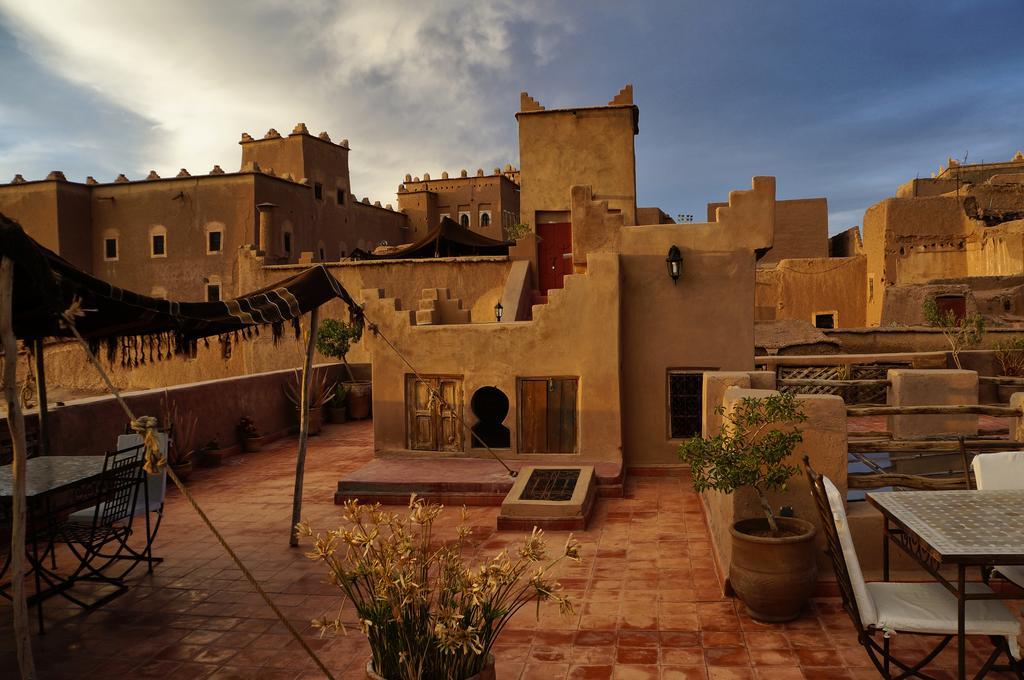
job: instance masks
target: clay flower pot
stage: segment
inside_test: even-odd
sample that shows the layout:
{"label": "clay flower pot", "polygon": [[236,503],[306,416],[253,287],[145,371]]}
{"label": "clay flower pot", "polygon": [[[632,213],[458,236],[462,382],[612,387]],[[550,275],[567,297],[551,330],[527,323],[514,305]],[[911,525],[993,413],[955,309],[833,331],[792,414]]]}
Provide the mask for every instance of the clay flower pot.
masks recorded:
{"label": "clay flower pot", "polygon": [[242,451],[246,453],[257,452],[261,450],[264,443],[265,437],[261,435],[256,437],[246,436],[241,437],[241,441]]}
{"label": "clay flower pot", "polygon": [[343,405],[339,407],[327,405],[324,409],[327,421],[336,424],[342,424],[347,422],[347,406]]}
{"label": "clay flower pot", "polygon": [[171,465],[171,468],[177,477],[182,481],[187,480],[191,474],[193,469],[193,464],[191,460],[190,461],[173,465]]}
{"label": "clay flower pot", "polygon": [[793,620],[799,616],[816,585],[817,573],[815,540],[816,528],[810,522],[795,518],[780,517],[776,519],[783,536],[757,535],[768,533],[768,523],[766,518],[747,519],[735,522],[730,529],[732,537],[732,561],[730,567],[730,584],[752,618],[766,622],[783,622]]}
{"label": "clay flower pot", "polygon": [[[308,433],[311,437],[319,434],[322,428],[322,412],[321,408],[311,408],[309,410],[309,428]],[[296,425],[301,426],[301,415],[298,408],[294,408],[294,416]]]}
{"label": "clay flower pot", "polygon": [[[495,660],[493,654],[488,654],[486,666],[478,673],[463,680],[495,680],[496,677],[494,664]],[[391,680],[376,673],[373,669],[373,663],[371,658],[366,664],[365,673],[366,680]]]}
{"label": "clay flower pot", "polygon": [[344,384],[348,389],[347,405],[349,418],[354,420],[363,419],[370,417],[372,401],[372,384],[368,381],[359,381],[355,382],[345,382]]}

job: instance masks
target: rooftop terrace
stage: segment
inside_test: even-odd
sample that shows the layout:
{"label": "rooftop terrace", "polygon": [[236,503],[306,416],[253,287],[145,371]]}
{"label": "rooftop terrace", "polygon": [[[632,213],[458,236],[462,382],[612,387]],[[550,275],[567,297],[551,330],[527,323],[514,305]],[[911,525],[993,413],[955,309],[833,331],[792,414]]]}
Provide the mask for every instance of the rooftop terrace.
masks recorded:
{"label": "rooftop terrace", "polygon": [[[761,680],[877,678],[837,598],[817,598],[802,618],[785,625],[764,625],[751,620],[736,601],[723,597],[700,501],[684,476],[628,477],[623,498],[600,498],[589,529],[576,534],[583,544],[583,563],[562,568],[560,581],[576,602],[576,614],[563,619],[554,607],[542,607],[539,620],[530,606],[521,611],[498,641],[498,678],[587,678]],[[47,633],[32,640],[40,678],[251,678],[292,680],[323,677],[251,588],[178,493],[171,488],[156,549],[167,560],[150,575],[132,576],[128,593],[87,615],[56,598],[46,602]],[[369,648],[356,629],[344,637],[320,639],[308,620],[337,611],[341,594],[325,582],[323,568],[287,545],[296,440],[284,438],[257,453],[234,456],[222,468],[196,469],[188,483],[195,496],[238,553],[338,678],[362,678]],[[305,479],[304,515],[319,529],[335,526],[341,514],[331,499],[339,474],[352,471],[372,458],[372,425],[365,421],[325,427],[321,435],[311,439]],[[519,541],[521,533],[495,531],[498,507],[470,507],[475,549],[484,557]],[[15,667],[10,608],[5,602],[0,609],[0,675]],[[951,644],[932,668],[937,678],[953,677],[957,658]],[[439,528],[452,533],[458,512],[443,513]],[[895,638],[896,649],[926,644],[909,635]],[[969,668],[980,667],[984,641],[970,651]],[[565,535],[551,533],[552,545],[560,544]]]}

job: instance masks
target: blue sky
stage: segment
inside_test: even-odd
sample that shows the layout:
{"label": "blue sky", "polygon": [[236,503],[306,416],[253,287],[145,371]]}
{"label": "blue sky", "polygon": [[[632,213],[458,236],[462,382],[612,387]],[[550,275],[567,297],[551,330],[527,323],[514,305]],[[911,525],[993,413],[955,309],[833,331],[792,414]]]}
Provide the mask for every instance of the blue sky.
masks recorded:
{"label": "blue sky", "polygon": [[90,174],[106,182],[121,172],[138,179],[153,169],[166,176],[185,166],[194,173],[238,167],[240,132],[261,136],[271,126],[286,134],[298,120],[350,142],[354,194],[391,203],[402,176],[516,163],[518,92],[525,89],[547,107],[604,104],[629,81],[642,114],[636,145],[639,202],[703,218],[706,202],[722,200],[732,188],[746,188],[753,174],[776,175],[779,198],[827,196],[832,232],[860,223],[864,209],[915,176],[928,176],[950,156],[976,161],[1007,160],[1024,144],[1024,1],[918,2],[745,1],[741,2],[428,2],[150,2],[129,4],[0,0],[0,182],[19,172],[32,179],[58,168],[77,181]]}

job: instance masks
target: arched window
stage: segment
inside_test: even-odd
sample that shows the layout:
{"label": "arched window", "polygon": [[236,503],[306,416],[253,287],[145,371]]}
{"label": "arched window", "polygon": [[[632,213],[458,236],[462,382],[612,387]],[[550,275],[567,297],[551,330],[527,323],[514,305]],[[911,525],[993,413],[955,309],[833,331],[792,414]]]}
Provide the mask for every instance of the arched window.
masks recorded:
{"label": "arched window", "polygon": [[290,258],[292,254],[293,244],[293,234],[290,226],[282,230],[282,245],[285,256]]}
{"label": "arched window", "polygon": [[485,211],[481,211],[479,219],[480,227],[485,228],[490,226],[491,220],[490,213]]}
{"label": "arched window", "polygon": [[470,226],[470,218],[468,213],[461,213],[459,219],[460,225],[464,228],[468,229]]}
{"label": "arched window", "polygon": [[150,228],[150,253],[152,258],[167,258],[167,231],[165,227],[158,225]]}

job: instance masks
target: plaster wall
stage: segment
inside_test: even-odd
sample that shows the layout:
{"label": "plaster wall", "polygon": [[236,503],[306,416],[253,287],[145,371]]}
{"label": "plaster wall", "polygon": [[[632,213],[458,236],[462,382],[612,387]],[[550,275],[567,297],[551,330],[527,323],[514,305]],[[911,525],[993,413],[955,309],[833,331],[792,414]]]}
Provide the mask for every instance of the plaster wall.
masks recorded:
{"label": "plaster wall", "polygon": [[784,259],[771,268],[758,267],[756,275],[757,282],[755,306],[760,320],[796,319],[814,324],[816,313],[836,312],[836,327],[864,327],[867,291],[866,280],[866,258],[862,256],[844,258]]}
{"label": "plaster wall", "polygon": [[[670,438],[668,422],[667,375],[670,369],[701,369],[715,371],[748,371],[753,370],[755,250],[770,244],[774,225],[774,177],[754,177],[751,190],[731,192],[729,205],[719,210],[717,223],[703,224],[629,226],[622,228],[618,244],[623,270],[623,302],[621,322],[623,337],[622,417],[626,464],[633,466],[677,464],[676,450],[680,440]],[[682,274],[675,284],[667,274],[665,258],[670,246],[677,245],[683,255]],[[594,222],[594,229],[610,226],[607,222]]]}
{"label": "plaster wall", "polygon": [[[949,369],[890,369],[887,374],[891,384],[888,393],[887,404],[894,406],[950,405],[978,404],[978,374],[974,371]],[[931,415],[909,416],[888,416],[888,429],[896,440],[933,435],[955,435],[976,436],[978,431],[978,415]]]}
{"label": "plaster wall", "polygon": [[0,213],[16,221],[43,246],[55,252],[60,252],[60,243],[58,225],[58,191],[65,182],[52,180],[15,185],[0,185]]}
{"label": "plaster wall", "polygon": [[[827,198],[805,198],[800,199],[776,200],[774,237],[770,249],[757,261],[760,267],[769,267],[784,259],[803,258],[824,258],[829,256],[828,221]],[[719,208],[727,206],[727,203],[716,202],[707,204],[708,222],[717,222],[717,213]]]}
{"label": "plaster wall", "polygon": [[626,225],[636,224],[636,190],[634,136],[637,131],[638,109],[632,103],[631,93],[628,102],[601,107],[551,110],[532,108],[527,102],[529,96],[523,93],[523,104],[518,114],[521,179],[520,205],[522,221],[534,227],[537,222],[537,213],[543,211],[568,211],[570,207],[570,188],[574,185],[591,185],[596,200],[607,200],[611,209],[621,212]]}
{"label": "plaster wall", "polygon": [[[461,177],[405,182],[399,187],[397,208],[407,211],[412,229],[419,234],[424,234],[440,222],[440,215],[447,214],[455,221],[459,223],[461,211],[469,214],[470,230],[496,240],[505,240],[505,229],[519,222],[519,187],[502,172],[483,176]],[[490,216],[490,224],[484,228],[481,223],[481,213],[487,211]],[[424,208],[430,205],[436,205],[436,213]],[[433,194],[429,199],[423,198],[422,193]]]}
{"label": "plaster wall", "polygon": [[[511,430],[511,454],[522,460],[555,461],[562,459],[596,462],[620,462],[623,458],[619,411],[621,347],[617,323],[620,312],[620,280],[622,273],[619,257],[611,252],[591,255],[586,274],[566,276],[565,288],[552,290],[547,304],[533,308],[533,321],[441,326],[413,326],[407,309],[392,298],[377,297],[373,291],[366,291],[366,312],[422,375],[463,376],[463,411],[469,427],[476,421],[468,404],[477,389],[491,384],[508,396],[511,408],[503,424]],[[518,454],[518,377],[578,377],[578,454]],[[398,356],[372,336],[367,341],[373,354],[375,448],[379,454],[408,452],[404,380],[410,371]],[[469,448],[469,431],[463,432],[464,455],[474,457],[488,456],[485,450]],[[593,308],[594,300],[601,300],[600,313]],[[415,455],[432,455],[418,450]]]}

